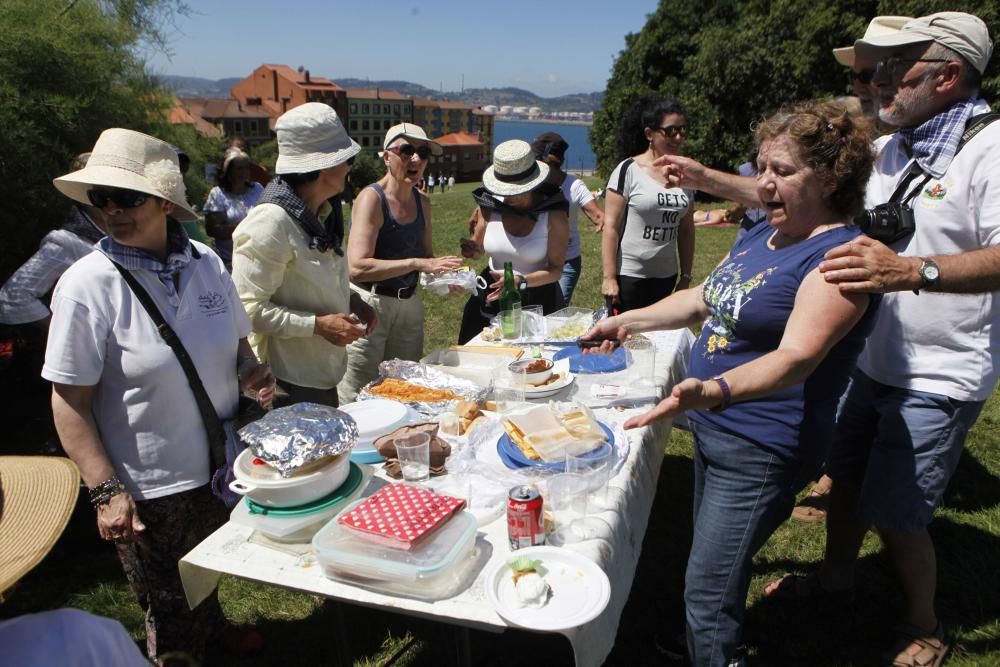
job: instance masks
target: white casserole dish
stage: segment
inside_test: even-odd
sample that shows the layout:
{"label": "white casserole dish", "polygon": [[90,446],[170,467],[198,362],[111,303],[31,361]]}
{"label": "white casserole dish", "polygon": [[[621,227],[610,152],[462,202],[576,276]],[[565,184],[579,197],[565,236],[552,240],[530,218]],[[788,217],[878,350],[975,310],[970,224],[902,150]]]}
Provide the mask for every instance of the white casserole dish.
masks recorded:
{"label": "white casserole dish", "polygon": [[268,470],[262,475],[252,473],[257,471],[252,462],[255,457],[251,449],[246,449],[237,458],[233,466],[235,479],[228,487],[235,493],[249,497],[256,503],[271,507],[291,507],[309,503],[324,497],[339,488],[346,479],[350,471],[350,452],[345,452],[333,458],[319,469],[287,478],[282,478],[278,472],[272,468]]}

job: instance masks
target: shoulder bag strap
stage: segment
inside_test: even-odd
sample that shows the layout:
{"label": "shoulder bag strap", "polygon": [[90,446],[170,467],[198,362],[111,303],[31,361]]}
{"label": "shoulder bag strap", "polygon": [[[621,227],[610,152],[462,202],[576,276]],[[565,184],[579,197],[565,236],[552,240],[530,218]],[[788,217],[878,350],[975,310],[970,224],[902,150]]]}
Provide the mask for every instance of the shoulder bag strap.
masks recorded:
{"label": "shoulder bag strap", "polygon": [[226,463],[225,452],[226,437],[224,427],[200,378],[192,360],[176,333],[165,320],[152,298],[131,273],[117,262],[108,258],[121,275],[151,318],[163,340],[167,343],[175,354],[186,376],[192,390],[208,435],[210,448],[210,460],[213,470]]}

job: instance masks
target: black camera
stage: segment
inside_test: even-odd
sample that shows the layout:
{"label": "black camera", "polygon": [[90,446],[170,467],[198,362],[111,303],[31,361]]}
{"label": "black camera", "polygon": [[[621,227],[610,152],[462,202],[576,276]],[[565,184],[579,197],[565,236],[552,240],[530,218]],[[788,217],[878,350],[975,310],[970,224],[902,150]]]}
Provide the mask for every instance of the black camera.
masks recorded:
{"label": "black camera", "polygon": [[898,202],[888,202],[865,210],[854,218],[854,222],[865,234],[874,239],[888,244],[911,235],[915,230],[915,221],[913,211],[906,203]]}

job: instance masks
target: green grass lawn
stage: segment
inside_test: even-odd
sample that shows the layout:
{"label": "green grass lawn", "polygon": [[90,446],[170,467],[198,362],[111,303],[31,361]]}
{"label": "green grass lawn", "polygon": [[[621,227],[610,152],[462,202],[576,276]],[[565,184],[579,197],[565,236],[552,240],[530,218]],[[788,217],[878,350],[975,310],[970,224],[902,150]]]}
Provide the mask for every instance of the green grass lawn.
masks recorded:
{"label": "green grass lawn", "polygon": [[[821,607],[771,603],[758,598],[761,585],[784,572],[812,567],[822,558],[823,524],[787,523],[774,535],[755,560],[746,638],[757,665],[873,665],[887,641],[901,600],[891,570],[874,535],[866,541],[858,569],[859,603],[850,613],[836,613]],[[1000,576],[996,568],[1000,553],[1000,404],[994,395],[969,437],[967,448],[932,530],[938,549],[939,613],[956,640],[949,666],[1000,665]],[[224,609],[232,621],[257,624],[268,643],[262,655],[238,661],[217,655],[208,660],[211,665],[332,664],[336,655],[331,625],[345,618],[356,665],[439,665],[449,661],[453,633],[449,627],[353,606],[337,608],[316,598],[225,577],[220,587]],[[654,632],[680,633],[683,628],[683,574],[691,533],[691,438],[676,429],[668,442],[657,494],[633,588],[622,618],[616,644],[607,664],[627,666],[663,664],[650,638]],[[120,619],[135,637],[142,637],[142,618],[110,546],[97,539],[91,511],[82,504],[53,553],[27,577],[0,610],[0,617],[70,605]],[[567,643],[558,637],[509,631],[503,635],[473,632],[472,651],[476,665],[573,664]],[[447,193],[432,194],[436,254],[458,254],[458,240],[465,235],[473,184],[464,184]],[[455,343],[464,299],[457,295],[440,298],[426,294],[426,351]],[[600,305],[599,237],[582,221],[584,268],[573,305],[595,308]],[[698,228],[694,280],[699,282],[727,251],[735,235],[735,229]],[[595,179],[586,179],[593,190],[603,184]]]}

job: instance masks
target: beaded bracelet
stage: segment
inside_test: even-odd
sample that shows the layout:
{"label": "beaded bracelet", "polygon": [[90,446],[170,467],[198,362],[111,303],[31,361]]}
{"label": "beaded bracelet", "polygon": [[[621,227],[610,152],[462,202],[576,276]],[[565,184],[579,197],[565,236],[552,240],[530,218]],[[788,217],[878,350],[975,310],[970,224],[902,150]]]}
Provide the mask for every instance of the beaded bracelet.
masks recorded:
{"label": "beaded bracelet", "polygon": [[113,497],[126,490],[124,485],[117,476],[113,476],[88,490],[88,494],[89,500],[93,508],[96,510],[110,502]]}

